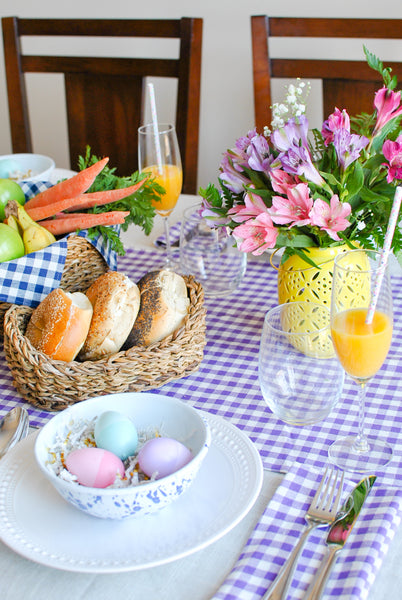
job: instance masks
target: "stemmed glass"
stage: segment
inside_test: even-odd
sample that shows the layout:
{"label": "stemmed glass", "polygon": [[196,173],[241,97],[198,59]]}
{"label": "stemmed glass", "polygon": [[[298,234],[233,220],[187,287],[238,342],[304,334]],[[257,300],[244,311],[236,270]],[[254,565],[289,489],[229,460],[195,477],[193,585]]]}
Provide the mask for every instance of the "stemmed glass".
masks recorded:
{"label": "stemmed glass", "polygon": [[139,127],[138,132],[138,166],[140,171],[151,174],[155,181],[164,189],[165,193],[160,195],[160,199],[154,202],[155,211],[163,217],[166,242],[166,263],[165,268],[171,269],[175,267],[171,252],[169,218],[179,198],[182,188],[182,167],[180,153],[175,126],[171,124],[157,123],[157,132],[153,123]]}
{"label": "stemmed glass", "polygon": [[[338,438],[329,448],[329,456],[332,462],[342,469],[354,472],[375,471],[388,463],[392,455],[392,448],[384,441],[368,437],[364,431],[365,397],[368,382],[377,372],[384,362],[391,344],[393,324],[392,296],[388,268],[381,265],[381,254],[375,251],[363,250],[351,250],[336,257],[334,265],[331,305],[331,331],[332,339],[337,356],[345,371],[358,384],[359,410],[358,435]],[[383,277],[379,274],[384,268]],[[371,320],[367,314],[373,315]]]}

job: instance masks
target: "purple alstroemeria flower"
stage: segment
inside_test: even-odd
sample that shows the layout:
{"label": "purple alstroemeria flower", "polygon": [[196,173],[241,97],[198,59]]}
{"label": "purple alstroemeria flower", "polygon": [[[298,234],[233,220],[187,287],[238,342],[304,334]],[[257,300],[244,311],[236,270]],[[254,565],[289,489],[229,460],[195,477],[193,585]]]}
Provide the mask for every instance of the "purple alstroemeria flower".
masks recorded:
{"label": "purple alstroemeria flower", "polygon": [[258,135],[256,129],[255,129],[248,132],[247,136],[243,136],[237,139],[235,143],[235,147],[234,151],[238,153],[243,158],[246,163],[247,161],[247,151],[248,147],[253,139]]}
{"label": "purple alstroemeria flower", "polygon": [[299,119],[298,124],[294,118],[292,118],[282,127],[273,131],[270,138],[273,145],[279,152],[287,152],[290,148],[302,146],[308,149],[308,129],[309,127],[307,118],[303,114]]}
{"label": "purple alstroemeria flower", "polygon": [[244,186],[251,183],[249,179],[244,174],[244,168],[248,168],[248,158],[247,151],[252,139],[254,139],[257,134],[255,129],[248,132],[247,136],[243,136],[237,139],[234,148],[225,152],[220,165],[220,174],[219,178],[228,189],[235,193],[240,193],[244,190]]}
{"label": "purple alstroemeria flower", "polygon": [[307,148],[303,147],[297,147],[293,146],[288,151],[278,155],[283,168],[286,172],[292,175],[302,176],[309,181],[318,185],[322,186],[325,182],[312,162],[310,154]]}
{"label": "purple alstroemeria flower", "polygon": [[274,157],[271,153],[269,145],[266,139],[263,135],[257,135],[251,140],[247,149],[248,165],[251,169],[269,174],[271,165],[274,161]]}
{"label": "purple alstroemeria flower", "polygon": [[359,158],[361,150],[369,143],[368,137],[352,134],[345,129],[338,129],[334,131],[334,145],[338,160],[338,161],[344,171],[352,163]]}
{"label": "purple alstroemeria flower", "polygon": [[244,191],[244,185],[250,184],[251,182],[243,173],[241,165],[235,160],[235,156],[229,153],[225,153],[220,166],[220,172],[219,178],[228,189],[237,194]]}
{"label": "purple alstroemeria flower", "polygon": [[231,220],[229,216],[220,216],[212,209],[207,207],[200,210],[200,215],[207,220],[208,224],[213,228],[221,227],[230,223]]}

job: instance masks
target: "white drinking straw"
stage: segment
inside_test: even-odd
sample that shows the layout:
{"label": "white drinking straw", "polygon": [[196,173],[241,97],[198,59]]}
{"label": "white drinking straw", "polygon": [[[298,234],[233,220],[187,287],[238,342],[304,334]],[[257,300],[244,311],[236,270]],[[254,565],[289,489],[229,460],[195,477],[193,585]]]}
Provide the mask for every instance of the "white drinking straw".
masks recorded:
{"label": "white drinking straw", "polygon": [[384,245],[382,250],[379,267],[373,288],[373,291],[370,304],[365,321],[366,324],[371,324],[374,315],[380,289],[390,251],[392,240],[397,222],[402,199],[402,187],[397,187],[395,193],[389,221],[384,241]]}
{"label": "white drinking straw", "polygon": [[157,159],[157,163],[159,172],[161,174],[163,173],[162,166],[162,162],[160,142],[159,135],[158,122],[156,106],[154,87],[152,83],[148,83],[150,98],[151,109],[153,128],[155,143]]}

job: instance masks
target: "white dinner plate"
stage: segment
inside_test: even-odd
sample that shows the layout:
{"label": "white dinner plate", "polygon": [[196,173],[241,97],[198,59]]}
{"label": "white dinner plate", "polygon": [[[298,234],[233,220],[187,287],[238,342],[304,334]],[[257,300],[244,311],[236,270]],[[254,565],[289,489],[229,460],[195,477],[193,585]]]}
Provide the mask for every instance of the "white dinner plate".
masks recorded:
{"label": "white dinner plate", "polygon": [[123,521],[103,520],[85,514],[63,500],[41,473],[35,462],[33,449],[36,434],[32,434],[15,446],[0,462],[0,539],[17,553],[40,564],[68,571],[99,573],[123,572],[157,566],[188,555],[207,546],[221,537],[239,523],[254,505],[262,486],[263,470],[261,459],[254,445],[242,431],[220,417],[202,411],[211,426],[212,443],[206,458],[191,488],[174,502],[160,512],[139,518],[134,517]]}

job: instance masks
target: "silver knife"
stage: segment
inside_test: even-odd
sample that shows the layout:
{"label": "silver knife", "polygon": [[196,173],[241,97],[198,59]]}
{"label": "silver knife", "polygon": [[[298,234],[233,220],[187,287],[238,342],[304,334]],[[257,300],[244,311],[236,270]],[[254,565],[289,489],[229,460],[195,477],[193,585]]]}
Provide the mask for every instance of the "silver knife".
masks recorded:
{"label": "silver knife", "polygon": [[304,600],[318,600],[322,593],[328,577],[335,562],[337,555],[343,547],[356,521],[362,507],[376,479],[376,476],[369,476],[361,480],[348,497],[330,528],[326,540],[328,551],[323,563],[318,570],[305,595]]}

